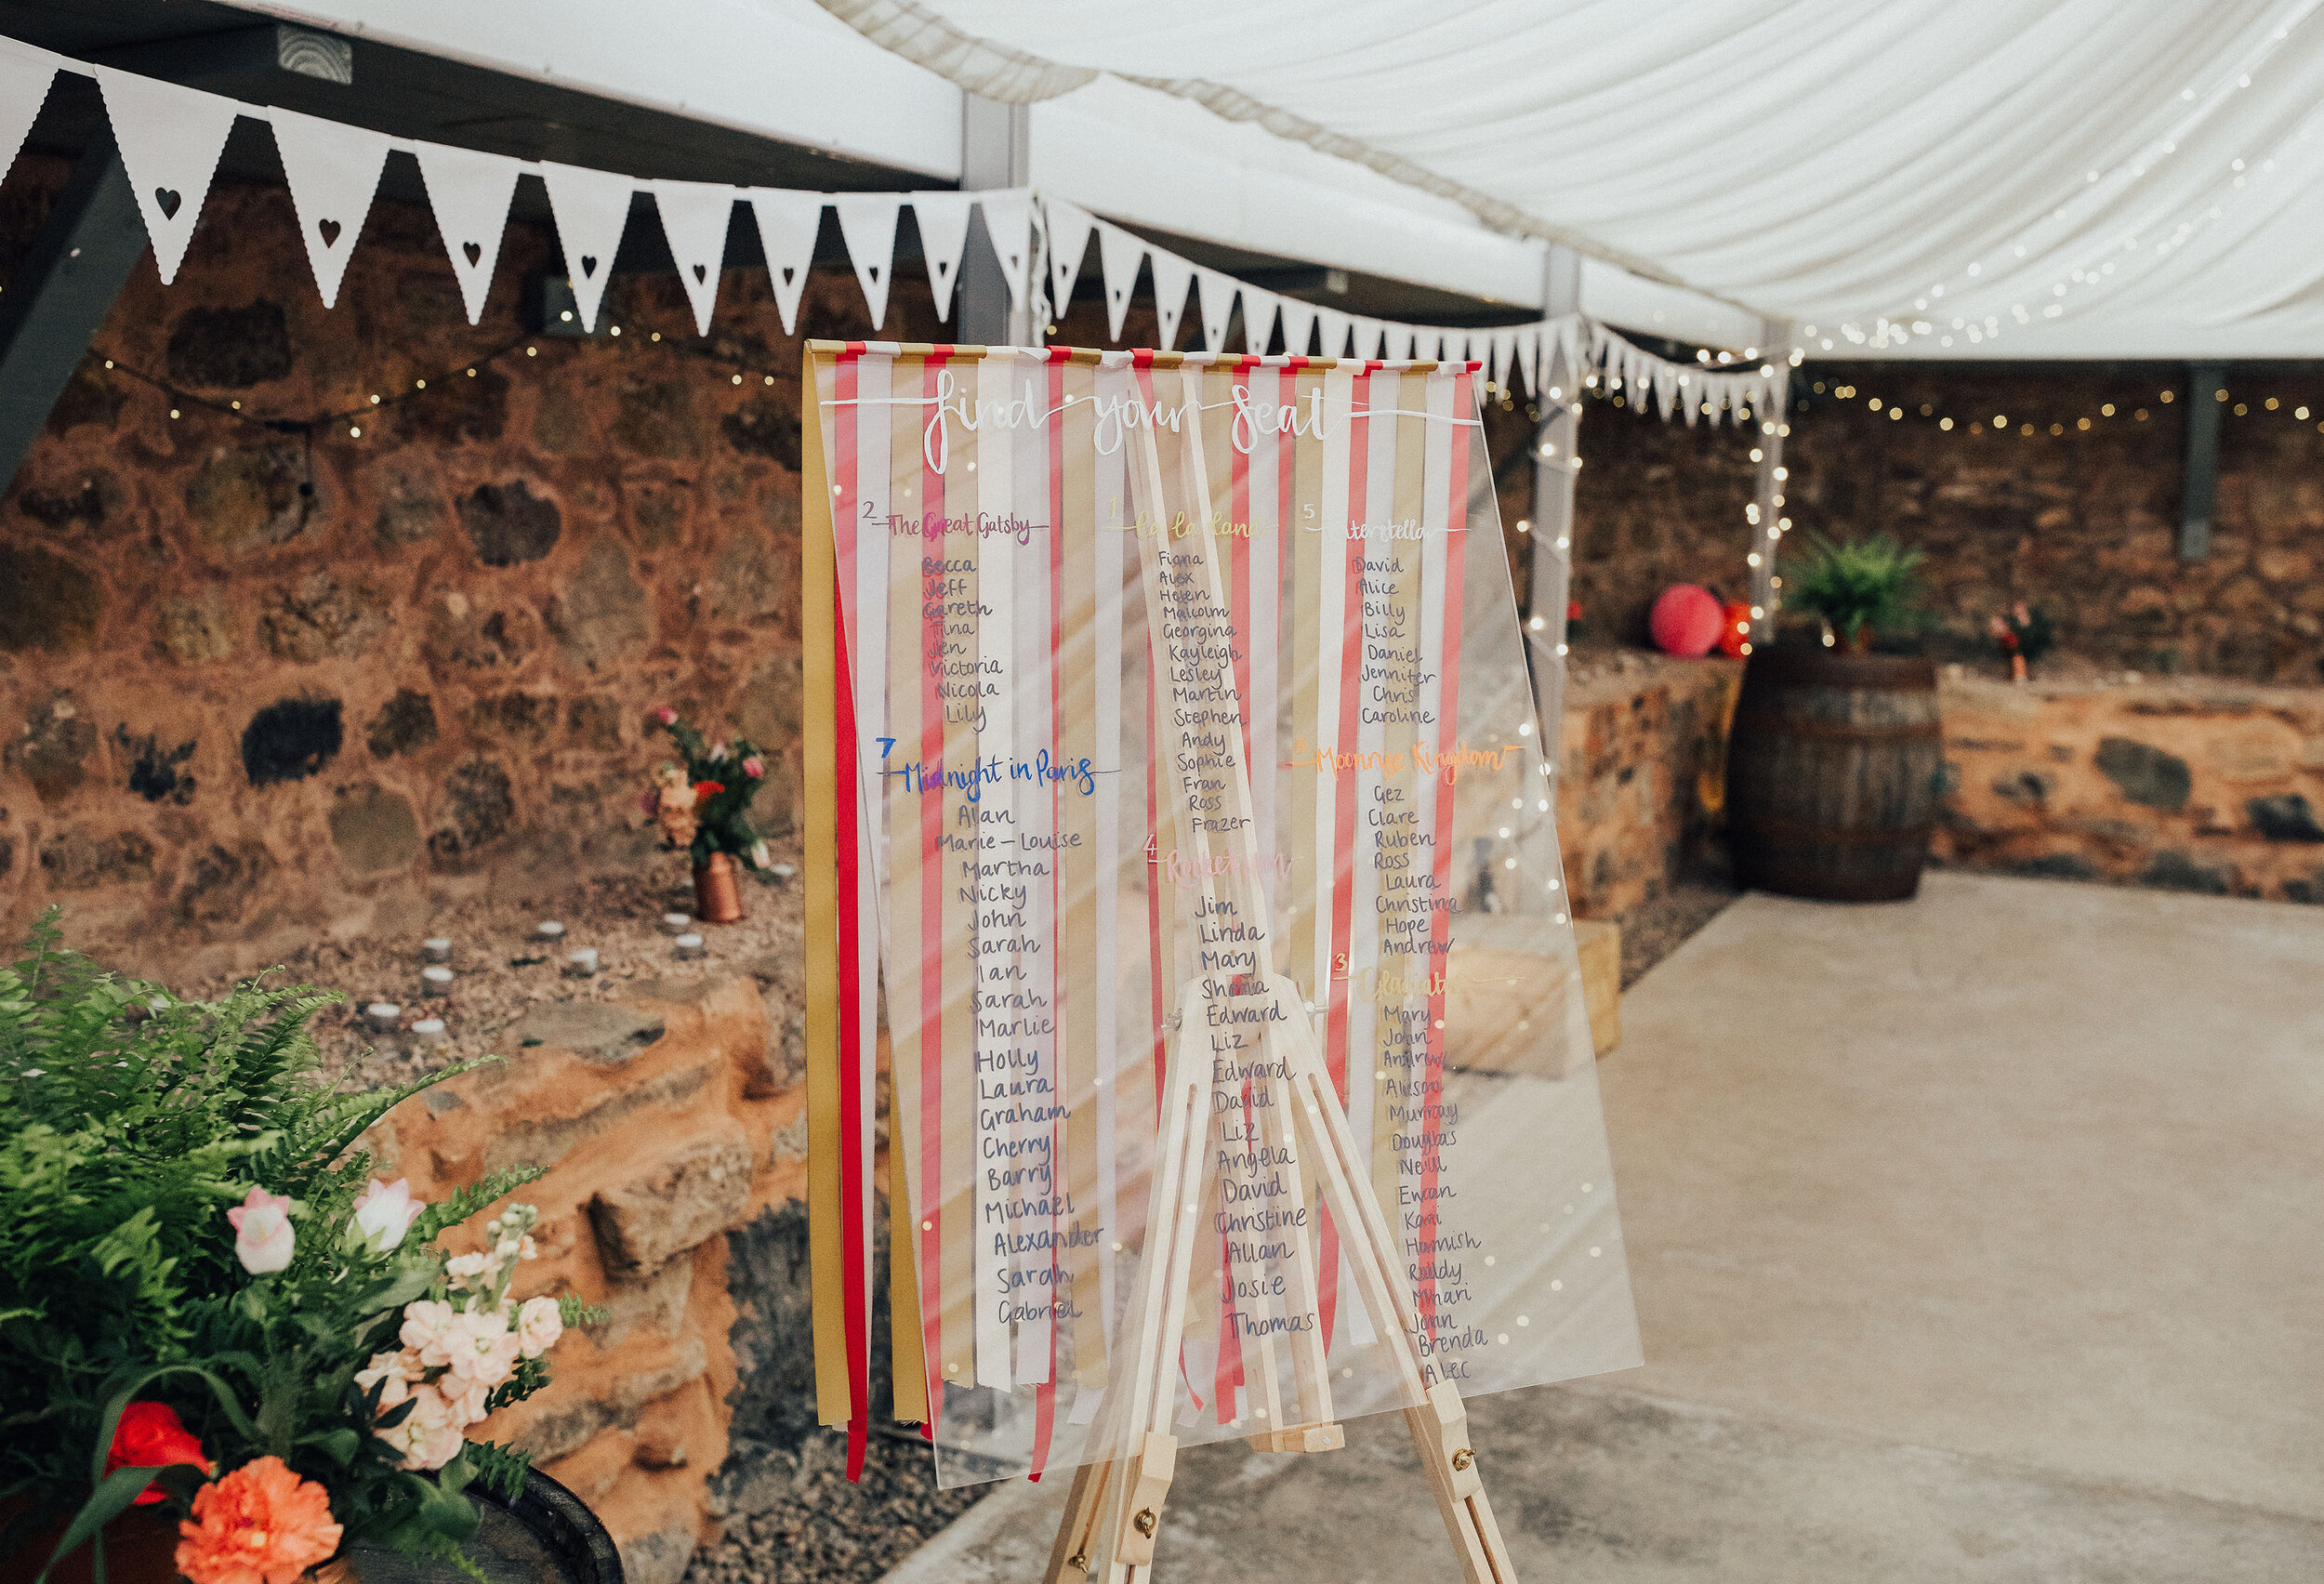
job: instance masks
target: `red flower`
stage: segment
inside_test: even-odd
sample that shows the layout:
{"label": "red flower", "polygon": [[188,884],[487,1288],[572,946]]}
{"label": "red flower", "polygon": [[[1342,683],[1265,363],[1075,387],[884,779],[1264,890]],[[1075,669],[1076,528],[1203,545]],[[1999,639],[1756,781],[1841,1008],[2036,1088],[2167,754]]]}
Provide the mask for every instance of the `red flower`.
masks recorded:
{"label": "red flower", "polygon": [[1583,612],[1578,601],[1569,599],[1566,610],[1566,618],[1568,622],[1580,621],[1583,616]]}
{"label": "red flower", "polygon": [[693,789],[698,799],[704,799],[721,794],[725,789],[721,784],[706,780],[694,784]]}
{"label": "red flower", "polygon": [[[123,1467],[160,1469],[178,1464],[191,1464],[206,1474],[214,1471],[198,1440],[186,1429],[173,1408],[162,1403],[140,1401],[128,1404],[124,1409],[106,1459],[105,1472],[108,1475]],[[162,1488],[150,1485],[134,1498],[137,1505],[150,1505],[165,1499]]]}

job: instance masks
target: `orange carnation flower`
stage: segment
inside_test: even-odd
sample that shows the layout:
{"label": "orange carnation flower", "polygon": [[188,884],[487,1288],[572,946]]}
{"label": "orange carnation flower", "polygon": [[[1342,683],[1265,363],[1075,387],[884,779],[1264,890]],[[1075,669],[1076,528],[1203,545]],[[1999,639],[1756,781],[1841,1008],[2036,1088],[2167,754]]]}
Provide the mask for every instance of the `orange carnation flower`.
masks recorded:
{"label": "orange carnation flower", "polygon": [[176,1568],[193,1584],[292,1584],[305,1570],[329,1559],[338,1549],[343,1527],[332,1520],[326,1493],[321,1485],[300,1478],[278,1458],[266,1455],[200,1488],[192,1499],[193,1519],[179,1523],[181,1539],[175,1551]]}

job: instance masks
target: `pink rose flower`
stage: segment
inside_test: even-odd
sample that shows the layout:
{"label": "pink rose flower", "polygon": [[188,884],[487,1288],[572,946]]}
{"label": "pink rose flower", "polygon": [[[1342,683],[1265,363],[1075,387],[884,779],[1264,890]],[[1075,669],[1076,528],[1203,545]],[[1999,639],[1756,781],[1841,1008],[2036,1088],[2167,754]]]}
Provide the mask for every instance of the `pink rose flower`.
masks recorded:
{"label": "pink rose flower", "polygon": [[287,1215],[292,1202],[288,1197],[268,1195],[263,1189],[252,1187],[242,1205],[228,1209],[226,1215],[237,1232],[235,1252],[244,1269],[255,1274],[277,1273],[288,1266],[295,1248],[296,1235]]}
{"label": "pink rose flower", "polygon": [[678,712],[671,706],[664,706],[656,708],[653,713],[654,719],[664,726],[669,726],[678,719]]}
{"label": "pink rose flower", "polygon": [[757,755],[744,759],[742,767],[746,776],[754,779],[764,777],[765,768],[761,759]]}
{"label": "pink rose flower", "polygon": [[489,1388],[507,1379],[520,1353],[520,1339],[509,1327],[504,1310],[456,1314],[445,1332],[444,1350],[456,1391],[462,1382],[480,1381]]}
{"label": "pink rose flower", "polygon": [[537,1297],[524,1301],[519,1310],[516,1330],[522,1356],[536,1359],[557,1343],[561,1336],[563,1327],[559,1304],[554,1299]]}
{"label": "pink rose flower", "polygon": [[450,1302],[442,1300],[416,1300],[406,1305],[399,1338],[405,1348],[411,1350],[424,1366],[440,1367],[451,1363],[447,1348],[456,1313]]}
{"label": "pink rose flower", "polygon": [[354,1202],[352,1228],[364,1247],[374,1255],[387,1252],[398,1247],[427,1206],[413,1197],[407,1179],[390,1184],[374,1177]]}
{"label": "pink rose flower", "polygon": [[451,1403],[434,1385],[421,1384],[410,1388],[411,1410],[400,1423],[377,1432],[378,1438],[403,1455],[403,1468],[422,1471],[441,1468],[457,1456],[464,1445],[463,1427]]}

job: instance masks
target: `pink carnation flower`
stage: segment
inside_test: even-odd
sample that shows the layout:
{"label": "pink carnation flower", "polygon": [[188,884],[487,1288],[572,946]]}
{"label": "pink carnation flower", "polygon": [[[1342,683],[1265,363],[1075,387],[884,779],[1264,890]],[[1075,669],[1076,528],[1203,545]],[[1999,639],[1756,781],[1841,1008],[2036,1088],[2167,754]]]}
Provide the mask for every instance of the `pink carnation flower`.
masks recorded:
{"label": "pink carnation flower", "polygon": [[757,755],[744,759],[742,767],[746,776],[755,779],[764,777],[765,768],[761,759]]}
{"label": "pink carnation flower", "polygon": [[225,1214],[236,1230],[236,1256],[244,1268],[254,1274],[278,1273],[289,1264],[295,1248],[296,1235],[287,1215],[292,1202],[287,1196],[272,1195],[254,1186],[242,1205],[229,1208]]}

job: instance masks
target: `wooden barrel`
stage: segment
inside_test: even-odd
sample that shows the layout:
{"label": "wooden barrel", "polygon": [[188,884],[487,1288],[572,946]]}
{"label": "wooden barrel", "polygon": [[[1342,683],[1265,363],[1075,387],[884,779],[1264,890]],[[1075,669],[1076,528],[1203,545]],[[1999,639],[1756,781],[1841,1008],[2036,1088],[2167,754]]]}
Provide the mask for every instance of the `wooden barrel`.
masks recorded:
{"label": "wooden barrel", "polygon": [[1941,792],[1942,745],[1934,662],[1924,658],[1850,654],[1789,643],[1759,650],[1747,666],[1729,745],[1726,792],[1730,838],[1738,884],[1795,896],[1844,901],[1899,901],[1914,895],[1928,851]]}

